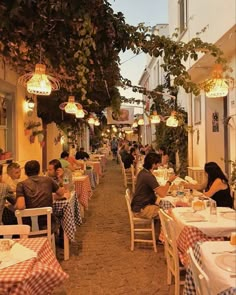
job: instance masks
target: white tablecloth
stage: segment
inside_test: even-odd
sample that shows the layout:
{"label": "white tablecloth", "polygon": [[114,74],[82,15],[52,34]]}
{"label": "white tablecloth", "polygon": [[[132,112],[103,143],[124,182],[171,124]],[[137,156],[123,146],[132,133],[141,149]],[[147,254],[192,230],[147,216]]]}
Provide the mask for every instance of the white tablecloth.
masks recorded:
{"label": "white tablecloth", "polygon": [[[227,219],[223,217],[223,212],[228,212],[230,211],[235,212],[234,210],[229,208],[223,207],[217,207],[217,221],[211,221],[210,213],[208,208],[204,210],[194,213],[192,208],[181,207],[177,207],[172,209],[173,217],[176,221],[177,234],[179,234],[184,227],[185,226],[193,226],[198,228],[202,232],[208,236],[213,237],[229,237],[232,231],[235,231],[236,220]],[[191,218],[191,214],[194,220],[194,215],[201,216],[198,222],[196,217],[196,221],[190,222]],[[187,212],[187,217],[186,215]]]}
{"label": "white tablecloth", "polygon": [[[235,246],[230,245],[229,241],[213,241],[215,242],[208,241],[210,242],[205,242],[200,245],[200,251],[203,270],[205,271],[209,278],[210,282],[214,282],[211,284],[212,294],[217,294],[228,289],[229,288],[236,288],[236,278],[234,277],[229,276],[234,274],[232,273],[224,270],[218,266],[215,262],[216,257],[220,255],[221,254],[212,254],[212,252],[218,252],[231,251],[236,250]],[[232,255],[236,255],[236,252],[235,254]]]}

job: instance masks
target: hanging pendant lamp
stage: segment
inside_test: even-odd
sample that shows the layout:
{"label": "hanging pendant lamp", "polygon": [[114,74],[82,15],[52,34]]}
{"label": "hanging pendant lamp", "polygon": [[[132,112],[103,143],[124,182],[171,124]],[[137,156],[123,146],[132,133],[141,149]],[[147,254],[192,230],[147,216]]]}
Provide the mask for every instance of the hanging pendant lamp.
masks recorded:
{"label": "hanging pendant lamp", "polygon": [[95,124],[95,119],[93,115],[91,114],[88,119],[88,124],[93,125]]}
{"label": "hanging pendant lamp", "polygon": [[171,127],[177,127],[178,125],[178,121],[176,117],[176,112],[174,111],[172,111],[170,116],[166,121],[166,126]]}
{"label": "hanging pendant lamp", "polygon": [[75,97],[73,96],[69,96],[68,101],[68,102],[61,103],[59,106],[60,109],[65,111],[66,113],[71,114],[76,114],[78,107],[77,109],[78,103],[75,102]]}
{"label": "hanging pendant lamp", "polygon": [[150,119],[152,124],[156,124],[160,123],[161,119],[159,115],[158,116],[157,111],[153,111],[153,115],[150,116]]}
{"label": "hanging pendant lamp", "polygon": [[77,108],[75,115],[75,117],[81,119],[82,117],[83,119],[86,113],[87,115],[87,111],[84,110],[81,104],[78,103]]}
{"label": "hanging pendant lamp", "polygon": [[137,123],[138,125],[143,126],[144,124],[144,120],[143,116],[140,116]]}
{"label": "hanging pendant lamp", "polygon": [[210,98],[221,97],[227,96],[229,87],[228,84],[225,82],[228,80],[224,79],[223,78],[223,73],[222,66],[218,64],[214,66],[214,69],[212,73],[212,79],[209,79],[206,83],[210,85],[210,90],[206,92],[206,96]]}
{"label": "hanging pendant lamp", "polygon": [[59,90],[60,89],[60,85],[59,80],[49,75],[46,75],[46,67],[44,64],[38,63],[40,64],[36,64],[34,72],[28,73],[23,75],[18,79],[18,83],[27,88],[27,91],[32,94],[41,95],[47,95],[47,96],[51,94],[51,91]]}
{"label": "hanging pendant lamp", "polygon": [[96,126],[100,126],[100,123],[98,118],[96,118],[95,121],[94,125]]}
{"label": "hanging pendant lamp", "polygon": [[132,125],[132,128],[137,128],[138,126],[137,120],[135,120]]}

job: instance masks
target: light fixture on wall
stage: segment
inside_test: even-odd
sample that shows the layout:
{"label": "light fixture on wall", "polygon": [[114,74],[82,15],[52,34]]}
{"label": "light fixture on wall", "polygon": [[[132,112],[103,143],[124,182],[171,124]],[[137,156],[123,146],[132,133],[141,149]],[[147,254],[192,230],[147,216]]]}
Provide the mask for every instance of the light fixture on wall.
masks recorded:
{"label": "light fixture on wall", "polygon": [[176,112],[174,111],[172,111],[170,116],[167,118],[166,122],[166,126],[171,127],[177,127],[178,125],[178,121],[176,117]]}
{"label": "light fixture on wall", "polygon": [[150,120],[152,124],[156,124],[160,123],[161,119],[159,115],[158,116],[157,111],[153,111],[153,113],[150,117]]}
{"label": "light fixture on wall", "polygon": [[209,85],[210,89],[210,90],[206,92],[206,96],[210,98],[221,97],[227,96],[229,87],[226,81],[228,80],[224,79],[222,73],[223,73],[222,66],[218,64],[216,64],[212,73],[212,79],[207,80],[206,83]]}
{"label": "light fixture on wall", "polygon": [[26,97],[26,101],[28,110],[32,110],[31,111],[34,109],[35,105],[35,103],[32,97]]}

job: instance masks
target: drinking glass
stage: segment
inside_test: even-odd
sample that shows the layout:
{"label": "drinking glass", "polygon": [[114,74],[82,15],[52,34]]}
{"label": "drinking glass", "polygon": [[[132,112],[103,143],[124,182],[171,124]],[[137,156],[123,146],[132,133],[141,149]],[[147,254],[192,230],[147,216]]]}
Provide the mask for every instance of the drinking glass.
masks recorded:
{"label": "drinking glass", "polygon": [[11,247],[10,240],[0,240],[0,261],[6,261],[8,256],[9,256],[10,251]]}
{"label": "drinking glass", "polygon": [[215,201],[213,200],[211,200],[210,203],[210,219],[212,222],[216,222],[217,220],[217,205]]}
{"label": "drinking glass", "polygon": [[231,245],[236,246],[236,232],[231,232],[230,243]]}

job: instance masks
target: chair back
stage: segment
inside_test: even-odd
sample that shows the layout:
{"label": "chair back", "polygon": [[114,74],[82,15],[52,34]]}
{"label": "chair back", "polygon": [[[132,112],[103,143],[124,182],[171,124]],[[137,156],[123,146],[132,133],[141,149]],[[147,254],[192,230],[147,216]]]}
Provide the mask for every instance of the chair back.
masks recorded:
{"label": "chair back", "polygon": [[194,256],[193,249],[190,247],[188,251],[188,255],[190,268],[192,272],[195,288],[197,295],[202,295],[202,294],[206,295],[210,295],[209,284],[209,279],[205,272],[204,272]]}
{"label": "chair back", "polygon": [[126,193],[125,196],[128,212],[131,226],[132,228],[133,222],[133,214],[131,208],[131,198],[130,189],[126,189]]}
{"label": "chair back", "polygon": [[[20,210],[16,210],[15,214],[17,219],[18,224],[23,224],[23,222],[22,218],[25,217],[31,217],[32,224],[31,231],[29,234],[29,236],[43,235],[47,235],[47,237],[49,241],[50,245],[52,243],[51,224],[51,220],[52,208],[50,207],[43,207],[39,208],[36,208]],[[47,216],[47,228],[45,229],[39,229],[38,221],[38,217],[45,215]]]}
{"label": "chair back", "polygon": [[20,238],[28,238],[28,236],[30,232],[30,226],[26,225],[0,225],[0,235],[6,238],[12,239],[12,236],[15,235],[20,235]]}
{"label": "chair back", "polygon": [[162,209],[160,209],[159,214],[163,231],[164,235],[165,245],[165,253],[167,261],[167,263],[170,269],[173,274],[179,272],[179,259],[175,234],[174,227],[173,219]]}

